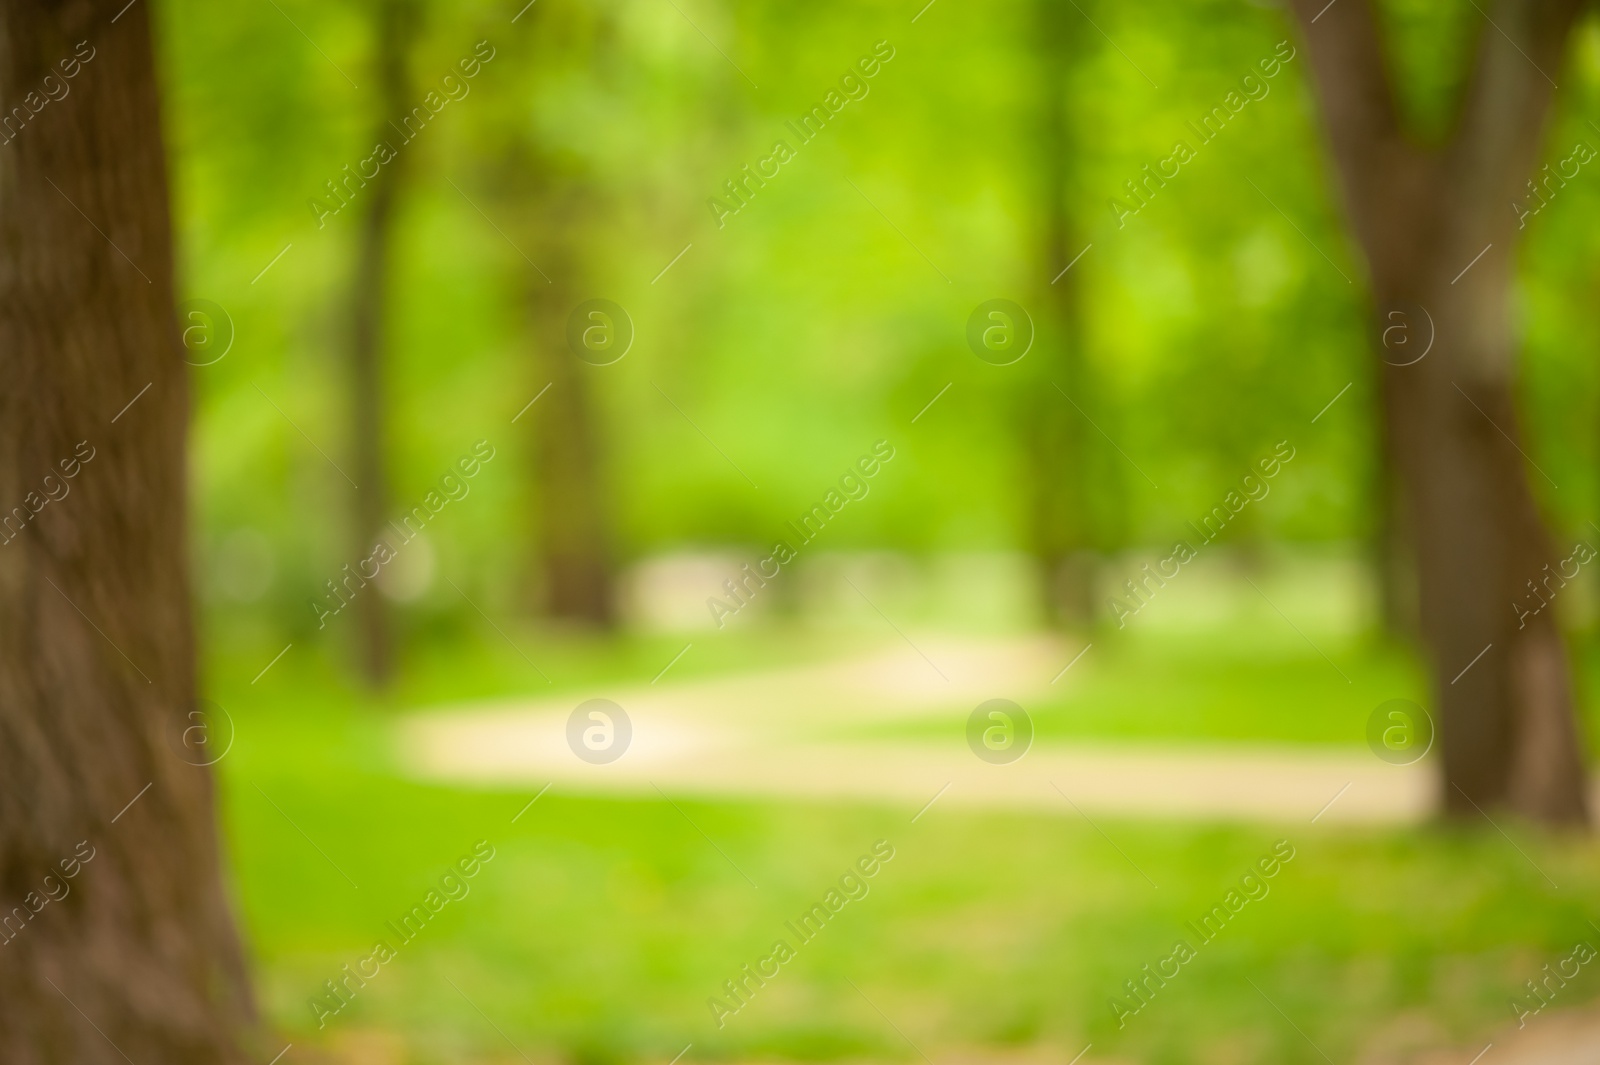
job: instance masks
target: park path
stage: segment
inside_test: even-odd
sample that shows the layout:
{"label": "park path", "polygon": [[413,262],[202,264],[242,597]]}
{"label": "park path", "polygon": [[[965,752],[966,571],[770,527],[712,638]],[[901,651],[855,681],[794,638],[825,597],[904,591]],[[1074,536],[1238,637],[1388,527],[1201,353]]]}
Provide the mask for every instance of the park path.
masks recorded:
{"label": "park path", "polygon": [[[980,701],[1004,697],[1027,707],[1075,681],[1067,664],[1080,649],[1045,636],[994,641],[917,636],[914,644],[827,663],[678,683],[665,681],[557,697],[445,707],[410,714],[398,724],[399,753],[407,772],[424,779],[474,786],[620,795],[876,802],[902,805],[912,819],[951,808],[1027,811],[1063,816],[1381,824],[1413,822],[1429,816],[1436,784],[1430,768],[1389,766],[1361,747],[1080,742],[1037,744],[1008,766],[982,763],[962,742],[869,736],[873,727],[926,719],[949,721],[951,735]],[[1357,1059],[1363,1065],[1575,1065],[1600,1062],[1600,1009],[1555,1010],[1519,1031],[1509,1024],[1483,1044],[1419,1051],[1414,1027],[1397,1017],[1395,1031],[1378,1034]],[[624,755],[609,764],[592,765],[578,758],[566,743],[567,720],[578,703],[593,697],[609,698],[624,708],[632,721],[633,737]],[[935,1052],[939,1065],[1043,1065],[1039,1055],[990,1050]],[[336,1057],[337,1065],[396,1065],[381,1055]],[[1091,1052],[1082,1065],[1134,1065],[1129,1060]]]}
{"label": "park path", "polygon": [[[463,784],[621,794],[890,802],[919,810],[931,801],[949,807],[1194,819],[1391,823],[1416,821],[1428,815],[1435,785],[1428,768],[1388,766],[1363,748],[1115,742],[1038,743],[1011,765],[987,765],[958,740],[861,736],[875,727],[928,718],[948,720],[953,734],[977,704],[991,698],[1008,698],[1025,707],[1074,682],[1071,670],[1061,672],[1077,651],[1048,636],[983,640],[919,636],[913,644],[832,662],[673,684],[669,681],[561,697],[442,708],[408,715],[398,727],[401,762],[415,777]],[[620,704],[631,720],[632,739],[623,756],[608,764],[592,765],[575,756],[566,741],[567,720],[578,703],[595,696]]]}
{"label": "park path", "polygon": [[1408,1065],[1591,1065],[1600,1060],[1600,1011],[1592,1007],[1556,1011],[1529,1019],[1522,1029],[1509,1025],[1485,1046],[1478,1048],[1441,1049],[1406,1058],[1373,1058],[1373,1062],[1403,1061]]}

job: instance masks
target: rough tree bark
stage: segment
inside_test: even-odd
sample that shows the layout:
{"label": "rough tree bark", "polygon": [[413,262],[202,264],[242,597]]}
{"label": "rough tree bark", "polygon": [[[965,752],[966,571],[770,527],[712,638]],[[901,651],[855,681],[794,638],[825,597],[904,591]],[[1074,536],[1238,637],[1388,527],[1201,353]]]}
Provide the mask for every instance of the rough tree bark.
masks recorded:
{"label": "rough tree bark", "polygon": [[1488,5],[1461,99],[1453,130],[1442,145],[1424,146],[1401,126],[1371,0],[1293,0],[1309,48],[1312,74],[1352,230],[1366,257],[1376,312],[1407,311],[1413,330],[1428,328],[1416,309],[1425,308],[1436,333],[1432,352],[1410,366],[1379,365],[1380,389],[1391,458],[1399,479],[1418,571],[1421,633],[1431,661],[1442,748],[1444,808],[1452,815],[1469,815],[1498,805],[1547,823],[1586,821],[1583,770],[1568,652],[1551,610],[1521,621],[1514,605],[1558,556],[1539,514],[1521,444],[1514,399],[1516,342],[1509,307],[1519,221],[1511,206],[1535,172],[1553,87],[1582,0],[1504,0]]}
{"label": "rough tree bark", "polygon": [[[352,304],[351,393],[356,476],[354,547],[356,558],[367,558],[384,534],[389,503],[388,483],[384,460],[384,353],[387,345],[385,322],[396,200],[407,159],[402,151],[368,183],[368,208],[361,229]],[[410,105],[406,55],[415,25],[415,12],[409,0],[378,0],[377,29],[382,115],[375,130],[374,143],[395,141],[394,117],[405,115]],[[361,671],[369,683],[379,687],[391,678],[393,666],[393,643],[386,601],[382,595],[370,594],[358,599]]]}
{"label": "rough tree bark", "polygon": [[239,946],[221,878],[212,779],[192,718],[196,686],[186,547],[185,448],[188,394],[173,301],[171,236],[157,86],[145,3],[133,6],[111,23],[122,3],[9,0],[0,5],[0,100],[8,106],[61,84],[67,61],[80,60],[67,96],[40,108],[0,150],[0,505],[22,531],[8,527],[0,551],[0,1024],[0,1059],[11,1065],[243,1062],[239,1043],[253,1015]]}
{"label": "rough tree bark", "polygon": [[1040,85],[1040,203],[1043,209],[1037,251],[1040,282],[1039,331],[1034,358],[1043,368],[1030,375],[1023,411],[1031,546],[1043,578],[1042,601],[1047,617],[1056,624],[1085,624],[1094,618],[1094,577],[1085,416],[1071,405],[1086,403],[1081,290],[1077,270],[1062,271],[1082,249],[1068,205],[1076,146],[1067,109],[1068,75],[1077,65],[1079,47],[1068,25],[1071,9],[1055,0],[1036,0],[1033,25]]}

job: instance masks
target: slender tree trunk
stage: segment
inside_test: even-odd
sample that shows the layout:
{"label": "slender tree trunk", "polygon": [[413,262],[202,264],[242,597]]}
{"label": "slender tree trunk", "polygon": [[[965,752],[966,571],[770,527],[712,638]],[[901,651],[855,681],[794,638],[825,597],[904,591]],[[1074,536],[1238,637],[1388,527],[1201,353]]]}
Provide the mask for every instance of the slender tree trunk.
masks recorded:
{"label": "slender tree trunk", "polygon": [[1324,12],[1316,0],[1294,0],[1311,52],[1312,69],[1355,234],[1366,255],[1376,309],[1423,306],[1436,324],[1435,348],[1418,363],[1380,367],[1390,457],[1398,476],[1418,568],[1421,635],[1428,650],[1440,720],[1445,810],[1466,817],[1497,805],[1551,823],[1585,821],[1584,773],[1567,649],[1551,610],[1528,616],[1516,607],[1556,555],[1536,505],[1514,404],[1516,342],[1508,309],[1518,233],[1511,204],[1535,169],[1551,95],[1545,72],[1559,70],[1578,0],[1500,0],[1488,13],[1499,30],[1483,29],[1454,134],[1438,150],[1420,149],[1399,124],[1371,0],[1346,0]]}
{"label": "slender tree trunk", "polygon": [[[551,387],[525,417],[531,444],[534,495],[532,562],[539,606],[547,618],[610,628],[616,618],[614,532],[605,459],[604,430],[594,393],[600,377],[617,370],[583,362],[568,348],[567,321],[581,302],[607,294],[591,290],[591,263],[584,249],[589,229],[600,215],[596,177],[581,153],[553,150],[525,134],[515,146],[510,188],[521,223],[519,243],[540,265],[524,271],[523,283],[534,392]],[[604,16],[582,8],[536,5],[520,25],[540,39],[535,61],[566,78],[579,63],[589,78],[600,78],[609,67],[613,30]]]}
{"label": "slender tree trunk", "polygon": [[[384,533],[389,502],[383,411],[385,396],[383,367],[387,341],[386,322],[396,200],[407,159],[402,151],[369,182],[367,212],[362,223],[352,304],[351,394],[357,481],[353,546],[358,559],[368,557]],[[376,127],[374,142],[392,142],[395,116],[404,116],[410,104],[406,57],[416,15],[408,0],[378,0],[378,59],[380,71],[382,117]],[[391,678],[393,663],[391,626],[385,598],[378,594],[368,594],[358,599],[361,669],[370,684],[380,687]]]}
{"label": "slender tree trunk", "polygon": [[220,874],[211,771],[193,764],[215,758],[193,733],[196,685],[186,546],[186,374],[173,306],[172,251],[157,85],[145,3],[116,14],[122,3],[13,0],[0,6],[0,100],[19,101],[78,61],[69,96],[42,108],[0,151],[0,504],[31,515],[20,533],[7,528],[0,549],[0,827],[0,1058],[6,1065],[243,1064],[239,1041],[253,1015],[240,950]]}
{"label": "slender tree trunk", "polygon": [[1044,368],[1032,375],[1025,401],[1025,453],[1028,464],[1030,543],[1043,580],[1041,590],[1046,616],[1056,624],[1085,624],[1094,617],[1093,542],[1084,415],[1071,405],[1086,403],[1087,370],[1084,359],[1081,291],[1077,269],[1062,271],[1082,249],[1067,203],[1072,190],[1076,147],[1067,110],[1068,75],[1079,59],[1068,24],[1070,9],[1055,0],[1036,0],[1034,7],[1035,48],[1040,79],[1041,202],[1044,219],[1038,235],[1039,331],[1034,357]]}
{"label": "slender tree trunk", "polygon": [[531,270],[525,276],[536,390],[549,385],[549,392],[530,413],[537,499],[535,509],[538,576],[544,613],[553,618],[608,627],[615,621],[613,565],[601,433],[595,409],[594,377],[607,369],[581,362],[567,347],[568,317],[583,298],[569,281],[582,270],[573,251],[579,238],[556,224],[555,240],[545,242],[553,282]]}

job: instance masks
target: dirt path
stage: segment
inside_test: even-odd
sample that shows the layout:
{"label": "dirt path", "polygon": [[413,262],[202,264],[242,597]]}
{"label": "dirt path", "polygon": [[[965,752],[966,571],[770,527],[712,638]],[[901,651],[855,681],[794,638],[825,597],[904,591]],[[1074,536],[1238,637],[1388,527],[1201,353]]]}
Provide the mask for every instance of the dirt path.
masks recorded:
{"label": "dirt path", "polygon": [[1530,1018],[1521,1030],[1510,1024],[1484,1046],[1432,1051],[1408,1058],[1372,1058],[1375,1064],[1388,1061],[1403,1062],[1407,1065],[1555,1065],[1591,1065],[1600,1060],[1600,1012],[1592,1009],[1573,1009]]}
{"label": "dirt path", "polygon": [[1024,706],[1073,679],[1060,673],[1073,651],[1046,637],[1004,641],[956,641],[917,637],[916,647],[820,665],[673,685],[666,682],[601,694],[623,707],[632,722],[632,742],[617,761],[594,766],[578,758],[567,744],[566,728],[578,698],[452,708],[412,715],[399,728],[404,763],[421,778],[497,786],[555,786],[576,791],[726,797],[885,801],[920,809],[926,803],[1073,814],[1075,810],[1152,817],[1345,822],[1405,822],[1427,815],[1435,782],[1427,768],[1389,766],[1360,748],[1109,743],[1036,744],[1018,762],[988,765],[960,742],[842,738],[853,728],[944,713],[959,721],[986,698],[1009,698]]}

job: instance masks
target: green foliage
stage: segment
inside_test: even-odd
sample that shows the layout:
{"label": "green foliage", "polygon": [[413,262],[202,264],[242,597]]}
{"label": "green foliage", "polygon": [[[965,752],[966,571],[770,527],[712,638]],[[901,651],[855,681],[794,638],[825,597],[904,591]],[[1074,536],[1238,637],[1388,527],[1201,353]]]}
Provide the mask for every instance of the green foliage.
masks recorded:
{"label": "green foliage", "polygon": [[[1022,455],[1007,395],[1052,386],[1033,366],[989,367],[964,349],[965,318],[979,301],[1001,295],[1029,302],[1042,286],[1033,9],[936,3],[916,20],[890,2],[806,8],[618,3],[530,9],[513,25],[497,4],[431,5],[410,68],[422,86],[487,39],[498,56],[406,152],[386,394],[396,510],[409,505],[467,443],[487,437],[504,455],[463,516],[439,524],[433,539],[441,567],[486,590],[514,585],[527,525],[527,424],[509,420],[539,390],[526,349],[522,255],[506,238],[520,204],[564,173],[595,200],[584,243],[586,284],[630,310],[639,338],[623,363],[594,371],[625,558],[683,545],[760,542],[866,444],[887,437],[908,455],[874,503],[839,529],[837,545],[927,550],[1014,547],[1023,541]],[[1210,4],[1156,12],[1092,4],[1071,12],[1069,208],[1089,250],[1078,265],[1095,424],[1094,444],[1097,492],[1123,499],[1118,544],[1165,543],[1276,440],[1290,439],[1304,455],[1273,501],[1228,535],[1249,540],[1353,540],[1371,529],[1372,387],[1362,316],[1361,267],[1344,237],[1300,55],[1125,226],[1108,203],[1242,78],[1293,32],[1271,9]],[[233,353],[196,375],[200,546],[210,555],[237,529],[263,532],[276,561],[269,596],[282,626],[303,629],[304,598],[341,567],[349,485],[292,424],[338,463],[347,453],[346,313],[360,202],[319,229],[305,202],[365,152],[374,124],[372,10],[360,4],[230,7],[177,1],[163,10],[184,292],[221,302],[238,327]],[[1594,207],[1588,174],[1533,223],[1525,273],[1530,455],[1570,490],[1544,493],[1563,530],[1581,527],[1596,436],[1586,425],[1593,392],[1590,228],[1566,223]],[[1437,127],[1457,86],[1470,19],[1399,2],[1387,9],[1400,83],[1424,127]],[[787,127],[880,39],[896,49],[869,88],[808,145]],[[706,202],[777,139],[795,140],[796,157],[720,229]],[[1563,94],[1552,151],[1592,132],[1578,98]],[[1593,85],[1596,52],[1590,31],[1580,36],[1574,75]],[[505,171],[527,137],[542,146],[533,166]],[[1041,312],[1038,359],[1063,341]],[[459,610],[436,580],[421,609]],[[1309,419],[1348,383],[1353,389],[1313,427]],[[951,391],[914,426],[909,420],[948,382]],[[752,488],[706,435],[761,487]]]}

